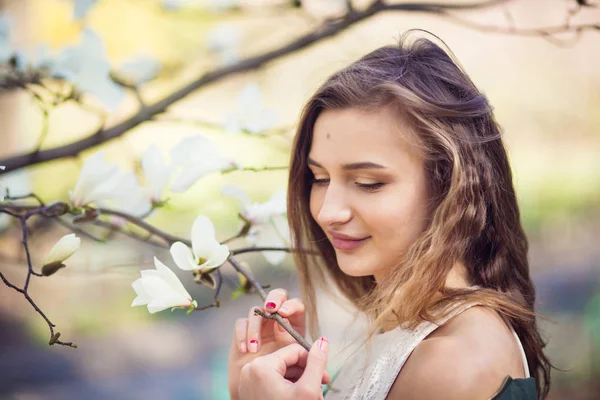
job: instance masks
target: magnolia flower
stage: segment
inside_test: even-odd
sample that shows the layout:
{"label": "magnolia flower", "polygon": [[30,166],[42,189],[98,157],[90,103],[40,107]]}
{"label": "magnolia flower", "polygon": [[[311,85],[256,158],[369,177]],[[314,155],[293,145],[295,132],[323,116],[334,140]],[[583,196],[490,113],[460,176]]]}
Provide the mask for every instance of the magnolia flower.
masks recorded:
{"label": "magnolia flower", "polygon": [[76,86],[80,91],[92,94],[110,110],[115,110],[125,97],[125,92],[123,88],[115,83],[110,77],[111,68],[101,38],[94,32],[88,28],[83,31],[81,42],[76,46],[69,47],[61,51],[51,67],[51,72],[54,77],[67,80]]}
{"label": "magnolia flower", "polygon": [[238,103],[235,109],[227,115],[223,124],[225,129],[234,132],[246,131],[254,134],[258,134],[274,127],[277,118],[276,113],[272,110],[263,108],[261,104],[261,94],[260,87],[256,84],[247,84],[241,91],[238,96]]}
{"label": "magnolia flower", "polygon": [[64,261],[74,254],[80,247],[81,239],[74,234],[67,234],[60,239],[52,248],[46,257],[42,269],[42,274],[46,276],[52,275],[59,269],[65,267]]}
{"label": "magnolia flower", "polygon": [[171,149],[171,157],[173,166],[179,169],[179,173],[175,177],[171,185],[172,192],[184,192],[198,180],[207,174],[219,171],[238,167],[236,163],[231,158],[224,156],[216,146],[206,138],[198,135],[184,139]]}
{"label": "magnolia flower", "polygon": [[162,199],[162,195],[171,175],[172,170],[171,166],[167,166],[161,153],[157,146],[151,145],[143,154],[141,160],[141,167],[145,182],[147,194],[152,203],[159,203]]}
{"label": "magnolia flower", "polygon": [[[33,190],[29,171],[25,169],[18,169],[8,172],[3,172],[0,176],[0,201],[3,201],[4,196],[8,194],[14,197],[22,196],[32,192]],[[4,231],[13,221],[13,217],[7,214],[0,213],[0,232]],[[23,205],[27,204],[27,200],[13,200],[11,201],[17,204],[22,203]]]}
{"label": "magnolia flower", "polygon": [[182,242],[174,242],[170,249],[170,252],[176,264],[180,269],[195,272],[198,279],[202,281],[208,279],[209,286],[214,286],[209,282],[213,280],[207,275],[221,266],[227,259],[230,253],[229,248],[225,245],[221,245],[215,238],[215,231],[214,226],[208,217],[201,215],[194,220],[191,234],[192,250]]}
{"label": "magnolia flower", "polygon": [[131,84],[135,85],[139,85],[154,79],[158,74],[161,68],[160,63],[154,58],[148,55],[140,55],[133,58],[131,58],[122,63],[116,71],[117,75],[121,77]]}
{"label": "magnolia flower", "polygon": [[220,23],[216,25],[208,32],[206,42],[208,50],[220,55],[222,62],[226,65],[233,64],[239,60],[239,48],[241,40],[241,32],[238,27],[230,24]]}
{"label": "magnolia flower", "polygon": [[92,202],[111,198],[115,195],[114,190],[119,184],[122,177],[119,172],[117,165],[105,162],[104,155],[104,151],[99,151],[87,159],[82,168],[76,185],[74,190],[70,192],[71,202],[75,207],[80,207]]}
{"label": "magnolia flower", "polygon": [[74,21],[75,20],[79,20],[85,18],[90,9],[97,1],[98,0],[75,0],[73,16]]}
{"label": "magnolia flower", "polygon": [[132,307],[147,305],[149,313],[155,313],[170,308],[175,307],[188,308],[192,309],[197,307],[197,303],[191,297],[175,273],[155,257],[154,260],[156,270],[141,270],[141,277],[132,283],[132,287],[138,296],[132,301]]}
{"label": "magnolia flower", "polygon": [[[290,241],[289,227],[285,216],[286,210],[286,192],[282,190],[275,192],[267,202],[263,203],[251,202],[247,194],[237,186],[228,185],[223,187],[222,193],[233,197],[237,199],[240,209],[240,214],[243,218],[250,226],[246,240],[250,243],[260,247],[283,247],[288,246]],[[285,252],[279,251],[275,252],[271,251],[263,251],[262,253],[269,263],[276,265],[280,263],[285,257]]]}
{"label": "magnolia flower", "polygon": [[[120,173],[117,185],[113,188],[112,205],[115,209],[134,216],[141,216],[147,213],[152,207],[150,200],[145,189],[141,187],[135,174],[131,171],[126,171],[128,172]],[[125,221],[120,220],[119,223],[124,223]]]}

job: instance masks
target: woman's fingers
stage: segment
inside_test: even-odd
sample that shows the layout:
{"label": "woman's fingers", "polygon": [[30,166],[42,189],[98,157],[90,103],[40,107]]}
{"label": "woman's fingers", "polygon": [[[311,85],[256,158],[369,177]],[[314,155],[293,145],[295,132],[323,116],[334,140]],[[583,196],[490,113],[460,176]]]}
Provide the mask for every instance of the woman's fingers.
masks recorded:
{"label": "woman's fingers", "polygon": [[305,307],[302,301],[298,298],[295,298],[284,301],[281,305],[277,312],[284,317],[288,317],[292,315],[300,315],[304,316],[305,311]]}
{"label": "woman's fingers", "polygon": [[242,318],[237,320],[236,319],[235,328],[235,335],[234,335],[237,347],[241,353],[246,353],[248,349],[247,346],[248,318]]}
{"label": "woman's fingers", "polygon": [[327,339],[322,337],[313,343],[313,344],[306,360],[306,366],[302,375],[298,380],[297,385],[307,390],[312,390],[315,388],[321,389],[320,385],[326,372],[327,361],[328,357],[328,349],[329,345]]}
{"label": "woman's fingers", "polygon": [[288,298],[288,294],[286,290],[281,288],[277,288],[269,292],[266,298],[264,307],[267,312],[273,313],[278,311],[280,307]]}
{"label": "woman's fingers", "polygon": [[263,317],[259,315],[255,315],[254,310],[257,307],[252,307],[249,312],[248,318],[247,337],[247,348],[250,353],[255,353],[259,350],[261,343],[261,330],[263,322]]}
{"label": "woman's fingers", "polygon": [[298,384],[308,387],[317,387],[320,391],[320,385],[329,383],[331,380],[329,375],[326,370],[328,347],[327,339],[321,338],[312,345],[310,352],[307,352],[303,347],[296,343],[291,344],[263,357],[258,358],[253,362],[254,366],[263,371],[272,371],[285,378],[291,378],[298,381]]}

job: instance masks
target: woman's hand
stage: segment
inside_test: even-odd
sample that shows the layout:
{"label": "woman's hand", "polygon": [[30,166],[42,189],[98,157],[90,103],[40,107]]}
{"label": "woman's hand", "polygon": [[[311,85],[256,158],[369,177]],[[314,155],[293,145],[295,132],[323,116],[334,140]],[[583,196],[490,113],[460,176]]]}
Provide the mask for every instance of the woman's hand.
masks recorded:
{"label": "woman's hand", "polygon": [[323,399],[321,384],[331,383],[326,370],[328,351],[328,343],[325,338],[321,338],[312,345],[310,353],[298,344],[292,344],[267,355],[257,358],[243,367],[241,373],[238,394],[240,400],[276,399],[281,400],[312,400]]}
{"label": "woman's hand", "polygon": [[230,393],[233,399],[236,398],[239,381],[240,371],[247,364],[261,356],[271,353],[297,341],[288,333],[275,321],[254,314],[254,309],[259,308],[268,313],[276,312],[287,320],[290,324],[301,336],[305,335],[306,328],[305,323],[305,308],[300,299],[288,299],[288,292],[284,289],[274,289],[267,295],[264,306],[251,307],[248,318],[237,319],[235,327],[235,331],[228,361],[228,384]]}

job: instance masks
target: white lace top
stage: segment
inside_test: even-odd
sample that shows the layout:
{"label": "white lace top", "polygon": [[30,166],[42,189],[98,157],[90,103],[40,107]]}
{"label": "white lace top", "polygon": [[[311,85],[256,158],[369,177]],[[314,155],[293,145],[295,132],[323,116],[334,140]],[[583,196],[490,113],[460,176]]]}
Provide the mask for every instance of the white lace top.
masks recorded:
{"label": "white lace top", "polygon": [[[339,374],[331,386],[339,391],[329,390],[325,396],[326,400],[350,399],[355,400],[385,400],[398,374],[409,356],[418,344],[437,328],[455,316],[477,304],[468,304],[457,307],[445,318],[437,323],[423,322],[413,330],[397,328],[375,336],[371,339],[370,355],[368,355],[364,345],[344,363]],[[525,377],[529,378],[529,371],[523,347],[517,335],[512,331],[520,347],[525,371]]]}

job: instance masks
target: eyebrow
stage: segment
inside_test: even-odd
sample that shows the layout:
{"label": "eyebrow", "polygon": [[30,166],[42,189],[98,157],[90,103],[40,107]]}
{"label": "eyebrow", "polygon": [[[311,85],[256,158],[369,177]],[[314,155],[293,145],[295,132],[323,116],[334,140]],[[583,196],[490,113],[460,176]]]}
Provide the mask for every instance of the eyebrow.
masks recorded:
{"label": "eyebrow", "polygon": [[[385,167],[379,164],[371,162],[355,162],[357,163],[344,164],[342,167],[343,170],[349,170],[370,169],[385,169]],[[314,160],[309,157],[307,161],[309,165],[313,165],[320,168],[324,168],[323,166]]]}

